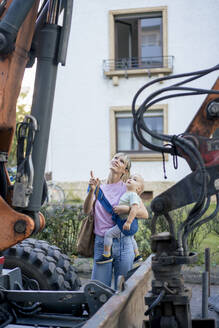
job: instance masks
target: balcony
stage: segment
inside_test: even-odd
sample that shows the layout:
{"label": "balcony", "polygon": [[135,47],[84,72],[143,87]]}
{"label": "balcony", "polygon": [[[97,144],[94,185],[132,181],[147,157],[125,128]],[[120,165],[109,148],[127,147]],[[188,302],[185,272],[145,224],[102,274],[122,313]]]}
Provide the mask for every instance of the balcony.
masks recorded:
{"label": "balcony", "polygon": [[160,57],[138,57],[124,58],[116,60],[103,60],[103,69],[105,76],[114,79],[114,85],[117,85],[118,79],[120,77],[124,77],[128,78],[129,76],[146,75],[150,76],[153,75],[157,75],[161,76],[165,74],[169,74],[172,73],[173,67],[173,56],[164,56]]}

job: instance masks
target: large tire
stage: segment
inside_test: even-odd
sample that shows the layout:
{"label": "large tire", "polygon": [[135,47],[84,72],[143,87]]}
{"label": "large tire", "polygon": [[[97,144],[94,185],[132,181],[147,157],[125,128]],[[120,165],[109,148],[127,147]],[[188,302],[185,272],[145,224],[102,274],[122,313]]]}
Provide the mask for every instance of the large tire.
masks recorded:
{"label": "large tire", "polygon": [[22,274],[24,289],[56,290],[79,290],[81,286],[81,283],[75,272],[74,268],[70,263],[68,256],[61,253],[58,247],[50,245],[45,241],[30,238],[2,252],[2,254],[5,258],[5,262],[4,267],[8,269],[20,267]]}

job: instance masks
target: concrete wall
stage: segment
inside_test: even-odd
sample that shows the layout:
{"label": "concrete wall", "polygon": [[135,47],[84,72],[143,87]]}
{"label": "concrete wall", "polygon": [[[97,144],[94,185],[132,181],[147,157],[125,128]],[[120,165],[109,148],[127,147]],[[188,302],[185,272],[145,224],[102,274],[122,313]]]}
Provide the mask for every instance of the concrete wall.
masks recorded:
{"label": "concrete wall", "polygon": [[[77,182],[82,183],[88,181],[90,169],[94,169],[95,175],[102,179],[107,176],[110,158],[110,129],[109,112],[111,106],[130,106],[134,95],[141,86],[156,77],[142,76],[138,77],[120,78],[118,86],[114,86],[111,79],[104,77],[102,66],[103,59],[109,59],[109,10],[167,6],[168,20],[168,56],[174,56],[174,63],[173,74],[198,70],[213,66],[218,63],[219,44],[218,39],[219,27],[218,23],[219,1],[215,0],[202,1],[198,0],[110,0],[75,0],[68,54],[66,67],[59,68],[54,105],[54,111],[48,155],[47,170],[53,172],[53,180],[60,182]],[[180,98],[176,100],[167,101],[168,107],[168,134],[179,134],[184,131],[203,101],[204,96]],[[143,174],[147,186],[155,182],[160,184],[165,183],[162,161],[152,162],[133,162],[133,170]],[[166,164],[168,183],[180,180],[190,171],[184,160],[179,160],[179,169],[174,171],[171,157]],[[211,88],[218,74],[214,73],[191,85],[198,87]],[[157,86],[164,87],[167,83]],[[83,194],[84,186],[81,190]],[[155,90],[154,86],[151,91]]]}
{"label": "concrete wall", "polygon": [[[75,182],[59,182],[58,184],[64,191],[65,195],[65,199],[70,201],[73,200],[81,200],[85,199],[87,193],[87,189],[88,185],[87,182],[77,181]],[[155,197],[162,192],[163,192],[174,184],[173,183],[173,182],[151,181],[153,182],[145,182],[144,186],[144,190],[148,192],[151,192],[152,198]],[[150,198],[145,201],[150,200],[151,200],[151,198]]]}

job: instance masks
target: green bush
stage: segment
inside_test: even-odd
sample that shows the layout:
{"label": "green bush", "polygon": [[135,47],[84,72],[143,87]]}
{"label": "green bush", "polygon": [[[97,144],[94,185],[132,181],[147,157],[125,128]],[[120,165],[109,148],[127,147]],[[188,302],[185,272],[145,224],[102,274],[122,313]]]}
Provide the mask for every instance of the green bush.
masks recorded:
{"label": "green bush", "polygon": [[219,235],[219,213],[217,213],[217,214],[213,220],[211,222],[211,226],[213,231],[218,235]]}
{"label": "green bush", "polygon": [[[151,239],[151,222],[153,214],[151,211],[149,206],[146,206],[148,210],[149,214],[149,220],[139,220],[139,229],[135,237],[138,244],[139,250],[144,258],[148,257],[151,253],[151,249],[150,245]],[[212,226],[210,222],[195,229],[189,234],[188,243],[188,250],[191,251],[199,252],[201,244],[203,243],[203,241],[209,234],[212,230]],[[188,214],[191,209],[191,206],[186,206],[186,207],[175,210],[170,213],[172,219],[175,227],[176,233],[181,223],[187,218]],[[156,227],[156,234],[164,231],[169,231],[168,224],[164,216],[160,216],[157,220]],[[198,256],[203,259],[203,256]]]}
{"label": "green bush", "polygon": [[[48,206],[43,208],[42,211],[46,219],[46,226],[42,232],[37,235],[37,238],[45,240],[51,244],[58,246],[62,252],[70,256],[77,255],[76,243],[81,221],[84,217],[82,208],[82,204],[75,203],[71,205],[66,205],[62,208]],[[149,207],[147,206],[149,214],[149,220],[139,220],[139,229],[135,236],[140,252],[145,259],[151,254],[151,248],[150,244],[151,240],[151,226],[152,214]],[[188,249],[191,251],[198,251],[203,241],[212,230],[214,225],[210,223],[201,226],[193,231],[190,235],[188,241]],[[184,221],[188,214],[190,207],[186,207],[172,212],[171,216],[177,231],[180,224]],[[157,221],[156,230],[157,233],[165,231],[169,231],[168,225],[165,218],[162,215]]]}
{"label": "green bush", "polygon": [[82,210],[82,205],[78,204],[72,205],[66,205],[63,207],[55,207],[49,206],[42,208],[42,212],[45,217],[46,221],[46,225],[43,231],[37,235],[37,239],[42,239],[47,241],[47,242],[60,248],[62,252],[68,255],[77,255],[76,245],[77,237],[79,230],[81,221],[84,216]]}
{"label": "green bush", "polygon": [[150,221],[148,220],[139,220],[139,227],[138,231],[135,236],[136,241],[138,245],[139,251],[144,258],[146,259],[151,253],[150,239],[151,239]]}

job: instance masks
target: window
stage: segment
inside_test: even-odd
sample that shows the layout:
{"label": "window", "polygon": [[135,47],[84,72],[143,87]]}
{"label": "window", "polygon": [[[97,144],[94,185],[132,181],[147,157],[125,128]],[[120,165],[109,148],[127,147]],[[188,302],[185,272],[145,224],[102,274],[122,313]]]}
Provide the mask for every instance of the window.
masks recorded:
{"label": "window", "polygon": [[139,15],[132,14],[126,15],[114,15],[115,27],[115,58],[119,68],[126,63],[128,69],[138,67],[146,68],[163,67],[163,36],[162,27],[163,25],[162,12],[156,12],[152,13],[147,13]]}
{"label": "window", "polygon": [[[129,153],[132,160],[158,160],[162,159],[162,155],[149,149],[141,144],[136,138],[134,134],[132,125],[133,123],[133,119],[130,108],[126,107],[111,107],[111,153],[112,157],[116,152],[124,152]],[[167,133],[167,105],[161,105],[159,106],[154,106],[151,110],[146,112],[144,119],[150,129],[159,133]],[[155,145],[161,146],[163,145],[162,141],[152,137],[145,133],[145,138],[151,143]]]}
{"label": "window", "polygon": [[109,60],[104,60],[104,74],[109,77],[145,74],[145,73],[154,74],[172,73],[172,56],[168,56],[167,51],[167,7],[156,7],[154,8],[148,8],[120,10],[110,11],[110,49]]}
{"label": "window", "polygon": [[[121,152],[150,152],[151,150],[147,148],[140,143],[139,143],[134,134],[132,125],[133,123],[133,118],[130,112],[116,113],[116,134],[117,138],[116,147],[116,151]],[[151,130],[159,133],[163,133],[163,115],[162,110],[152,111],[147,113],[144,118],[145,122]],[[162,141],[156,139],[145,133],[144,137],[151,143],[157,145],[162,146]]]}

